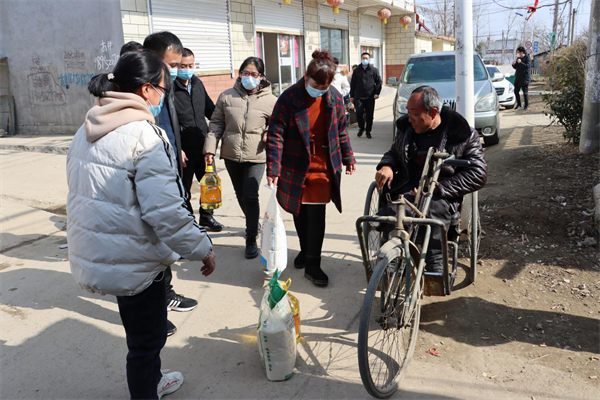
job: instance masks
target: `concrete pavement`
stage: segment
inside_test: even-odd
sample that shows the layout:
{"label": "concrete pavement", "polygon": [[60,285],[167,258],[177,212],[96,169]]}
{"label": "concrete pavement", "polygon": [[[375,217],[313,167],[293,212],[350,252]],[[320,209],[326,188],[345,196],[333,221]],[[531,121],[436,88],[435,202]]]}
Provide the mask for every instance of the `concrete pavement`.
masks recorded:
{"label": "concrete pavement", "polygon": [[[342,192],[344,213],[340,215],[332,204],[328,206],[326,237],[323,252],[323,268],[329,274],[331,283],[327,288],[315,288],[290,264],[299,250],[291,216],[284,214],[288,237],[290,265],[283,274],[283,279],[292,278],[291,290],[301,302],[303,340],[299,343],[295,374],[288,382],[272,383],[267,380],[260,361],[255,334],[259,306],[266,282],[258,260],[244,259],[243,219],[222,161],[218,162],[224,195],[223,207],[215,212],[215,217],[228,228],[211,236],[216,245],[217,269],[208,279],[200,274],[200,264],[184,261],[173,267],[175,291],[198,300],[200,304],[196,310],[186,313],[169,312],[169,318],[178,326],[178,332],[168,340],[162,354],[163,368],[181,371],[185,377],[185,384],[170,399],[197,398],[239,398],[360,399],[369,398],[360,381],[356,351],[358,320],[366,284],[353,222],[362,214],[366,190],[373,178],[376,164],[391,144],[392,96],[386,96],[377,102],[373,139],[356,138],[356,128],[350,130],[352,143],[358,163],[356,175],[343,177]],[[67,257],[64,217],[61,210],[67,191],[64,175],[65,155],[2,150],[2,249],[0,253],[0,398],[126,398],[128,394],[125,376],[126,343],[114,297],[88,294],[71,277]],[[480,371],[467,373],[438,363],[419,348],[401,391],[395,396],[410,399],[518,398],[579,398],[575,396],[555,396],[511,383],[500,384],[481,377]],[[491,350],[458,343],[447,337],[447,342],[464,347],[464,357],[456,362],[469,363],[477,371]],[[267,207],[267,187],[261,187],[261,207]],[[198,204],[198,190],[195,186],[193,204]]]}

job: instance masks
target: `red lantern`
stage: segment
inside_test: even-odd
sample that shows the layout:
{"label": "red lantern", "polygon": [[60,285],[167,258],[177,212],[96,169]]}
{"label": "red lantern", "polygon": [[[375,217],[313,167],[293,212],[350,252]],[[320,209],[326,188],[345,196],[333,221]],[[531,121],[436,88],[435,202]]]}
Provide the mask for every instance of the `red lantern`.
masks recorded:
{"label": "red lantern", "polygon": [[283,4],[289,4],[287,5],[291,4],[291,0],[283,0]]}
{"label": "red lantern", "polygon": [[403,26],[403,29],[408,29],[408,25],[412,22],[412,19],[408,16],[406,15],[400,18],[400,22]]}
{"label": "red lantern", "polygon": [[344,0],[327,0],[327,3],[331,6],[333,7],[333,12],[334,14],[338,14],[339,12],[339,6],[343,4],[344,2]]}
{"label": "red lantern", "polygon": [[391,12],[390,10],[386,8],[381,8],[383,9],[379,10],[377,14],[379,18],[383,20],[383,24],[387,24],[387,19],[391,16]]}

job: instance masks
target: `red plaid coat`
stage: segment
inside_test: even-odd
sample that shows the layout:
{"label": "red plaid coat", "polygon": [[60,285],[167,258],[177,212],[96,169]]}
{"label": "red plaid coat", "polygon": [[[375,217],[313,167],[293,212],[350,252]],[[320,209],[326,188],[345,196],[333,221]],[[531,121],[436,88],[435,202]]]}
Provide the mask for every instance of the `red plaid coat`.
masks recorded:
{"label": "red plaid coat", "polygon": [[[305,101],[307,95],[303,78],[298,83],[287,89],[278,99],[270,119],[267,140],[267,176],[274,177],[279,177],[277,195],[279,203],[285,210],[297,216],[300,211],[303,186],[310,166],[310,126],[308,110]],[[332,194],[332,200],[341,213],[342,209],[340,187],[343,165],[350,165],[355,163],[354,157],[347,131],[344,105],[342,96],[331,86],[329,91],[323,95],[326,106],[329,143],[330,165],[334,178]]]}

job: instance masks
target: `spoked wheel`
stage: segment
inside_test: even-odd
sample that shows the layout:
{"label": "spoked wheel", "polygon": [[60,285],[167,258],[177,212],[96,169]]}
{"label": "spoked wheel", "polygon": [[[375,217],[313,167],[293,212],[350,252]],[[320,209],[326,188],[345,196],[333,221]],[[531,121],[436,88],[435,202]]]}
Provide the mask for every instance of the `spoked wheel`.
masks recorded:
{"label": "spoked wheel", "polygon": [[478,253],[481,240],[481,221],[478,209],[478,192],[475,192],[471,194],[472,196],[472,200],[469,231],[469,239],[468,246],[469,244],[470,266],[469,276],[471,284],[475,282],[477,273]]}
{"label": "spoked wheel", "polygon": [[[363,222],[363,230],[364,240],[366,245],[370,274],[372,274],[377,264],[377,253],[380,249],[382,238],[382,233],[376,230],[380,223],[374,222]],[[376,182],[372,182],[367,193],[363,215],[376,215],[379,209],[380,191],[377,187]]]}
{"label": "spoked wheel", "polygon": [[[416,272],[414,266],[407,267],[401,248],[395,248],[386,254],[378,263],[370,280],[363,304],[359,328],[358,349],[359,370],[363,384],[368,393],[377,398],[387,398],[395,392],[406,373],[413,355],[417,339],[420,319],[422,282],[416,283]],[[408,312],[408,304],[411,295],[417,291],[419,293],[413,312]],[[406,290],[407,283],[406,274],[410,274],[408,296]]]}

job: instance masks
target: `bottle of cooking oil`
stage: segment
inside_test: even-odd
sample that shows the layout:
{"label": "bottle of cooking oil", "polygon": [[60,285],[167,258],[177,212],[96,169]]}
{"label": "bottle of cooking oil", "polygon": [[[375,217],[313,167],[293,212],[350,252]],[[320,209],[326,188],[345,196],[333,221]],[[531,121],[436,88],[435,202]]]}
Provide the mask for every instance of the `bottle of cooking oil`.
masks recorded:
{"label": "bottle of cooking oil", "polygon": [[205,173],[200,182],[201,190],[201,207],[204,209],[214,209],[218,208],[222,205],[221,186],[221,181],[218,175],[214,171],[214,166],[206,164]]}
{"label": "bottle of cooking oil", "polygon": [[294,296],[288,292],[288,295],[290,303],[290,307],[291,307],[294,320],[296,333],[296,337],[297,339],[301,337],[301,327],[300,308],[300,304],[298,299]]}

